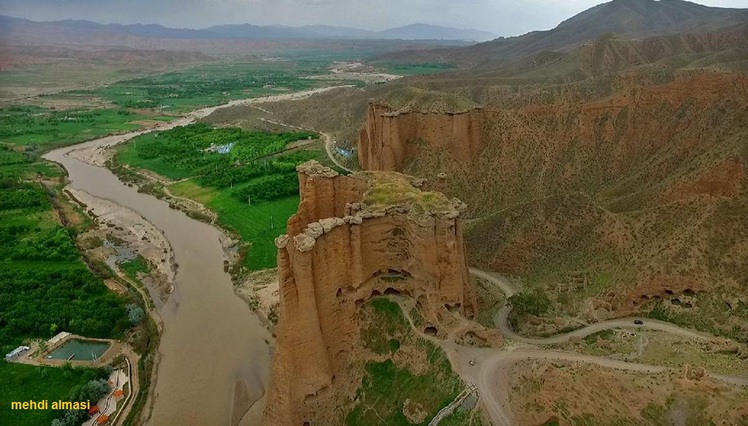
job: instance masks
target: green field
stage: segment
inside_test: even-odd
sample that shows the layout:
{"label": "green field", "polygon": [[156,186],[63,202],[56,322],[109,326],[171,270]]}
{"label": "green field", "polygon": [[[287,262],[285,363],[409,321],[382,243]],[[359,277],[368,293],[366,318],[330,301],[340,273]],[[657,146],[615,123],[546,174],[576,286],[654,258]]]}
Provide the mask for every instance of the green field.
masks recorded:
{"label": "green field", "polygon": [[66,145],[105,136],[113,133],[136,130],[141,127],[133,121],[149,119],[167,120],[172,117],[150,116],[134,113],[124,109],[78,109],[61,111],[43,107],[15,105],[0,110],[0,142],[35,148]]}
{"label": "green field", "polygon": [[35,154],[0,145],[0,295],[0,350],[8,351],[27,338],[49,338],[56,332],[64,330],[94,337],[120,337],[127,327],[124,311],[124,301],[109,292],[101,281],[83,263],[74,242],[75,229],[61,226],[57,220],[52,203],[61,195],[55,190],[47,189],[38,182],[24,180],[38,177],[47,178],[59,176],[59,170],[40,161]]}
{"label": "green field", "polygon": [[138,277],[138,272],[146,274],[150,272],[151,268],[147,261],[141,256],[138,254],[136,258],[119,264],[119,269],[129,278],[136,282],[139,282]]}
{"label": "green field", "polygon": [[0,419],[3,425],[24,426],[30,426],[49,425],[61,412],[56,410],[29,410],[19,411],[10,409],[10,403],[14,401],[45,400],[51,401],[62,400],[67,400],[74,387],[82,386],[89,381],[102,377],[104,371],[86,368],[71,368],[41,367],[9,363],[3,360],[0,364]]}
{"label": "green field", "polygon": [[231,100],[285,93],[342,84],[361,84],[344,80],[316,80],[305,78],[317,74],[326,73],[327,61],[297,63],[290,61],[258,61],[243,63],[225,63],[205,65],[185,70],[118,82],[99,89],[70,91],[70,95],[94,95],[123,108],[152,109],[166,113],[183,113],[199,107],[221,104]]}
{"label": "green field", "polygon": [[[117,156],[117,163],[148,170],[178,181],[167,188],[173,195],[191,199],[203,204],[218,214],[218,224],[236,233],[249,245],[243,265],[252,271],[276,266],[275,236],[285,233],[287,219],[295,213],[298,205],[298,180],[295,169],[296,165],[311,159],[324,160],[326,154],[320,149],[282,152],[289,143],[317,137],[314,133],[304,132],[272,133],[231,128],[214,128],[205,124],[195,124],[162,132],[140,136],[121,148]],[[207,151],[211,147],[228,147],[230,143],[232,147],[223,153]]]}
{"label": "green field", "polygon": [[121,337],[128,326],[126,319],[123,300],[109,292],[101,280],[90,271],[82,261],[74,242],[75,229],[63,227],[58,223],[54,214],[51,199],[56,196],[37,183],[2,180],[0,184],[0,295],[0,350],[8,351],[27,338],[48,338],[60,331],[67,331],[91,337]]}
{"label": "green field", "polygon": [[405,76],[416,75],[422,75],[431,74],[455,70],[454,66],[449,64],[441,63],[406,64],[394,63],[376,63],[377,66],[384,69],[388,73]]}
{"label": "green field", "polygon": [[204,204],[219,214],[218,222],[224,227],[238,233],[242,239],[250,244],[244,264],[249,270],[257,270],[271,268],[276,265],[276,256],[277,250],[274,244],[274,238],[286,232],[286,220],[297,211],[299,196],[293,196],[251,206],[232,197],[228,191],[222,191],[201,187],[190,180],[169,186],[170,191],[175,195],[193,199]]}

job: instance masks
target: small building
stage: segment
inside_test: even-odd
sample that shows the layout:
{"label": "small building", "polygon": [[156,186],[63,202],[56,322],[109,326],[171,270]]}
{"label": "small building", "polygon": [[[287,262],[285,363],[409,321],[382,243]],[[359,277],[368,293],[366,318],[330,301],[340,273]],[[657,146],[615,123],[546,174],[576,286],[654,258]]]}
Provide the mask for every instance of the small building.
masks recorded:
{"label": "small building", "polygon": [[26,346],[20,346],[5,355],[5,359],[8,360],[15,358],[25,353],[30,350],[30,347]]}
{"label": "small building", "polygon": [[335,149],[337,153],[344,157],[349,158],[353,156],[355,154],[350,150],[348,150],[340,147],[336,147]]}
{"label": "small building", "polygon": [[123,390],[119,389],[118,389],[113,392],[114,399],[118,401],[123,398],[124,398],[124,394]]}
{"label": "small building", "polygon": [[47,345],[50,347],[65,339],[66,337],[70,336],[70,333],[66,332],[61,332],[51,338],[47,341]]}
{"label": "small building", "polygon": [[109,424],[109,416],[104,414],[103,414],[96,419],[96,423],[99,425],[105,425]]}
{"label": "small building", "polygon": [[221,145],[211,144],[211,146],[203,150],[206,152],[216,153],[221,154],[226,154],[230,153],[232,149],[236,142],[232,142],[225,144]]}
{"label": "small building", "polygon": [[99,412],[100,410],[98,406],[99,405],[94,405],[90,407],[88,411],[89,416],[92,416]]}

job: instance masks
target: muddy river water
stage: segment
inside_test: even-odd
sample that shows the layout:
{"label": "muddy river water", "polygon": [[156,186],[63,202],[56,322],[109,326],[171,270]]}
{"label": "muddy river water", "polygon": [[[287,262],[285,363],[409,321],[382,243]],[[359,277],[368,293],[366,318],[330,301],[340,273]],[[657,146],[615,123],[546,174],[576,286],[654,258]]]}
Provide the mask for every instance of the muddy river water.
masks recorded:
{"label": "muddy river water", "polygon": [[[160,356],[151,416],[148,423],[155,425],[223,425],[236,424],[241,415],[231,413],[237,387],[237,406],[243,406],[241,413],[264,392],[268,382],[271,358],[268,342],[272,337],[245,303],[234,294],[230,276],[223,271],[224,252],[220,240],[222,232],[210,225],[194,220],[177,210],[170,209],[167,203],[123,184],[107,169],[86,163],[68,155],[71,151],[104,147],[124,141],[144,132],[139,132],[104,138],[52,151],[43,157],[63,165],[69,174],[69,186],[133,210],[160,229],[171,244],[178,267],[174,291],[159,311],[164,328],[159,347]],[[187,118],[158,127],[164,129],[186,124],[213,111],[215,107],[197,111]],[[257,424],[261,407],[255,406],[243,420],[242,425]],[[254,99],[245,103],[260,102]],[[269,101],[280,99],[272,96]]]}

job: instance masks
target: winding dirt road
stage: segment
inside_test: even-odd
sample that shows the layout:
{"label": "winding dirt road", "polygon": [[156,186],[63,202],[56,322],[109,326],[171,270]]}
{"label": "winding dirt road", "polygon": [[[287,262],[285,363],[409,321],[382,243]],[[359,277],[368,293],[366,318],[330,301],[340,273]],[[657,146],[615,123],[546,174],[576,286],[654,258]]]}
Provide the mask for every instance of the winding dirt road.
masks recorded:
{"label": "winding dirt road", "polygon": [[[458,364],[460,375],[469,382],[477,385],[482,402],[495,426],[511,426],[515,424],[510,406],[509,387],[511,366],[521,361],[530,359],[553,360],[560,360],[591,363],[608,368],[646,373],[655,373],[665,371],[667,367],[631,363],[607,358],[553,350],[546,350],[535,347],[522,347],[512,350],[467,348],[449,344],[441,345]],[[611,320],[593,324],[572,332],[543,338],[530,338],[518,335],[507,322],[512,307],[506,304],[495,314],[494,321],[497,327],[504,336],[518,342],[537,346],[562,343],[567,341],[572,337],[584,337],[603,330],[625,328],[644,328],[661,331],[689,338],[710,340],[715,338],[705,333],[682,328],[672,324],[645,318],[631,317]],[[470,273],[497,286],[509,297],[519,291],[510,282],[498,274],[471,268]],[[748,387],[748,376],[734,376],[710,375],[710,377],[734,386]],[[642,321],[640,325],[634,324],[635,320]]]}

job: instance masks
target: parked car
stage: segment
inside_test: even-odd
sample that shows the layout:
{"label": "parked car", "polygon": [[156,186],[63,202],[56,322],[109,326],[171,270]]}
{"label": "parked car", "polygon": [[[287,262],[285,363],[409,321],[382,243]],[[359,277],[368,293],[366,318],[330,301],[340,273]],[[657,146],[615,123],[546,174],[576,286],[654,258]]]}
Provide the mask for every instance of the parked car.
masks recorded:
{"label": "parked car", "polygon": [[638,325],[642,325],[643,323],[643,321],[641,320],[634,320],[634,324]]}

